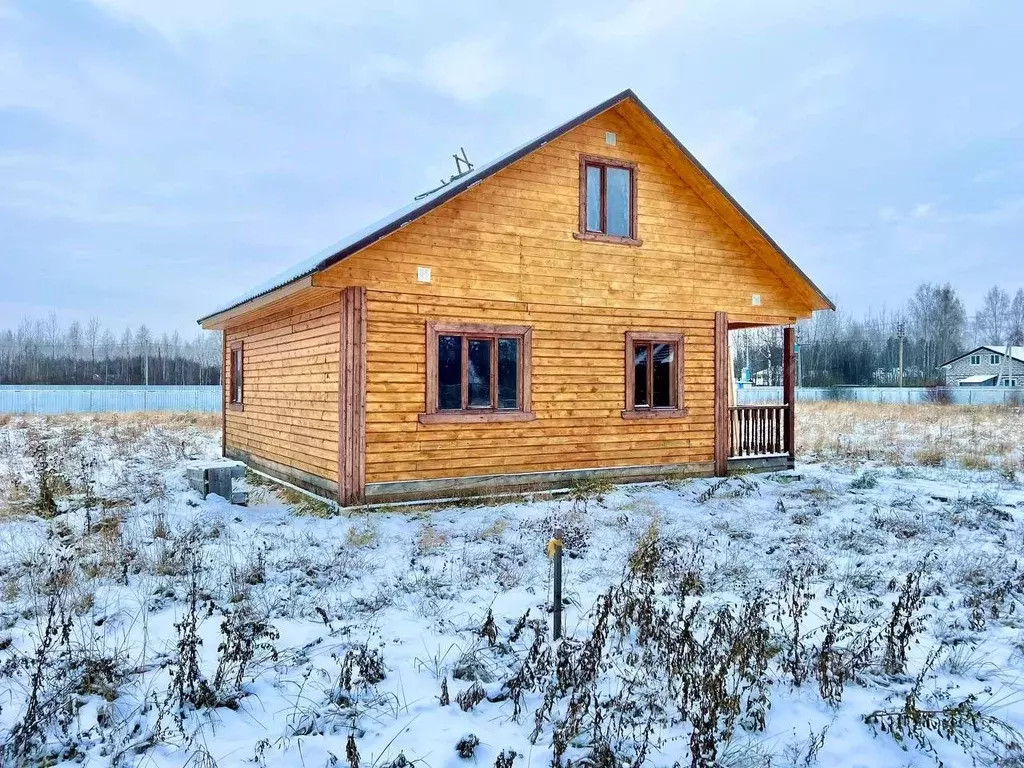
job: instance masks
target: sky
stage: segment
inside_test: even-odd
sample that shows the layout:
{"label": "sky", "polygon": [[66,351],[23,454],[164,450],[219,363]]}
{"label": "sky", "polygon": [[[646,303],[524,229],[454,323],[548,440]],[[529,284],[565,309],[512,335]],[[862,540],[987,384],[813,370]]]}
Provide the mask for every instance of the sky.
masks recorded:
{"label": "sky", "polygon": [[450,155],[460,147],[482,164],[628,87],[633,89],[829,296],[854,313],[899,308],[920,282],[952,282],[972,311],[995,282],[1012,293],[1024,285],[1024,3],[1015,0],[627,0],[408,2],[403,0],[0,0],[0,329],[54,312],[62,324],[96,315],[113,329],[145,323],[154,332],[195,332],[195,320],[231,298],[406,203],[455,170]]}

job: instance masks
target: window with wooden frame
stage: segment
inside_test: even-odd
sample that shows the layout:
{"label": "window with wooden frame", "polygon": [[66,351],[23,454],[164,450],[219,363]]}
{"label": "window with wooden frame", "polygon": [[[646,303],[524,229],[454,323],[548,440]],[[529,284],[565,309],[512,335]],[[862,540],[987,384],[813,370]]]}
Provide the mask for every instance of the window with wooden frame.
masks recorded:
{"label": "window with wooden frame", "polygon": [[637,164],[632,162],[586,155],[581,155],[579,163],[579,231],[573,234],[576,239],[633,245],[641,245],[637,230]]}
{"label": "window with wooden frame", "polygon": [[625,337],[625,356],[626,406],[622,413],[622,418],[676,418],[686,416],[688,411],[684,406],[684,338],[682,334],[654,332],[626,332]]}
{"label": "window with wooden frame", "polygon": [[419,417],[421,423],[526,421],[535,419],[531,409],[531,375],[532,329],[527,326],[508,326],[467,323],[428,322],[426,329],[426,409]]}
{"label": "window with wooden frame", "polygon": [[230,351],[229,380],[229,407],[233,410],[243,410],[244,380],[244,357],[242,341],[231,342]]}

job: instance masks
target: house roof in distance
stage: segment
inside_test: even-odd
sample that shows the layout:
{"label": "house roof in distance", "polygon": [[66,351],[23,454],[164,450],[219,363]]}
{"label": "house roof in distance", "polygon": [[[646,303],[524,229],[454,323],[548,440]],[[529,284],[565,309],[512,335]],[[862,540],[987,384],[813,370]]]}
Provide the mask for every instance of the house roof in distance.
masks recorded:
{"label": "house roof in distance", "polygon": [[[990,352],[1002,356],[1006,354],[1007,350],[1007,345],[982,345],[953,358],[942,364],[942,368],[967,357],[982,352]],[[1024,346],[1010,346],[1010,357],[1018,362],[1024,362]]]}
{"label": "house roof in distance", "polygon": [[664,125],[635,94],[631,89],[626,89],[534,139],[422,196],[412,202],[260,284],[199,319],[200,324],[319,272],[384,238],[506,167],[600,114],[624,102],[631,102],[665,134],[677,150],[685,156],[757,233],[785,262],[811,291],[819,305],[814,309],[835,308],[832,302]]}

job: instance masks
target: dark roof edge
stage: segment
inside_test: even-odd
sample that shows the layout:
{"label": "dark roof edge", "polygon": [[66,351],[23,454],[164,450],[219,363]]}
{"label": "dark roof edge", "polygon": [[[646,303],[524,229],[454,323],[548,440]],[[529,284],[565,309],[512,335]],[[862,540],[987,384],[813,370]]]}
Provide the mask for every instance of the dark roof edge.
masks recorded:
{"label": "dark roof edge", "polygon": [[[946,366],[963,358],[983,350],[991,352],[995,354],[1005,355],[1005,349],[1007,345],[982,345],[965,352],[939,365],[940,368]],[[1016,357],[1011,351],[1010,358],[1015,361],[1024,362],[1021,358]],[[1016,349],[1019,345],[1009,345],[1011,350]]]}
{"label": "dark roof edge", "polygon": [[[457,181],[450,184],[448,189],[425,201],[423,205],[415,207],[403,216],[372,232],[323,259],[312,268],[284,283],[259,295],[264,295],[331,266],[387,236],[434,209],[446,203],[459,194],[540,148],[547,143],[629,98],[639,101],[632,89],[626,89],[566,122],[556,127],[509,154],[488,168],[481,174],[460,185]],[[221,309],[198,320],[200,324],[214,316],[228,312],[259,297],[254,296],[232,306]]]}
{"label": "dark roof edge", "polygon": [[583,113],[551,130],[511,153],[487,169],[479,176],[473,178],[466,184],[460,185],[456,182],[449,185],[449,189],[430,199],[404,216],[373,232],[321,261],[313,271],[320,271],[367,247],[434,209],[446,203],[459,194],[540,148],[542,146],[630,97],[639,101],[631,89],[626,89]]}
{"label": "dark roof edge", "polygon": [[832,301],[806,274],[795,262],[708,170],[682,143],[644,103],[630,91],[630,94],[647,117],[653,122],[672,140],[675,145],[701,172],[730,203],[783,258],[788,264],[818,295],[834,311],[836,307]]}
{"label": "dark roof edge", "polygon": [[273,288],[200,318],[197,322],[201,324],[211,318],[231,311],[251,301],[325,269],[378,241],[449,201],[465,190],[484,180],[574,128],[628,99],[632,99],[656,126],[668,136],[679,150],[687,157],[787,263],[832,310],[836,306],[756,221],[693,155],[631,89],[625,89],[568,121],[552,129],[507,155],[463,183],[452,182],[447,189],[404,214],[323,259],[314,266]]}

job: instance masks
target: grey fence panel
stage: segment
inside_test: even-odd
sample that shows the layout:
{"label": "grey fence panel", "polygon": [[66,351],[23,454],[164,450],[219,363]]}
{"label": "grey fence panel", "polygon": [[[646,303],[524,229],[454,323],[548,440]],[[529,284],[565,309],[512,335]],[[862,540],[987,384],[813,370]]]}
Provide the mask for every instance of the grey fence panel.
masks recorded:
{"label": "grey fence panel", "polygon": [[216,386],[31,386],[0,385],[0,413],[33,413],[46,414],[80,412],[190,411],[195,412],[220,412],[222,405],[221,387]]}
{"label": "grey fence panel", "polygon": [[[825,401],[862,402],[889,404],[914,404],[946,402],[961,405],[983,405],[1016,406],[1024,405],[1024,388],[984,387],[902,388],[892,387],[833,387],[829,388],[797,388],[797,401]],[[738,405],[782,403],[782,387],[747,387],[737,390]]]}

